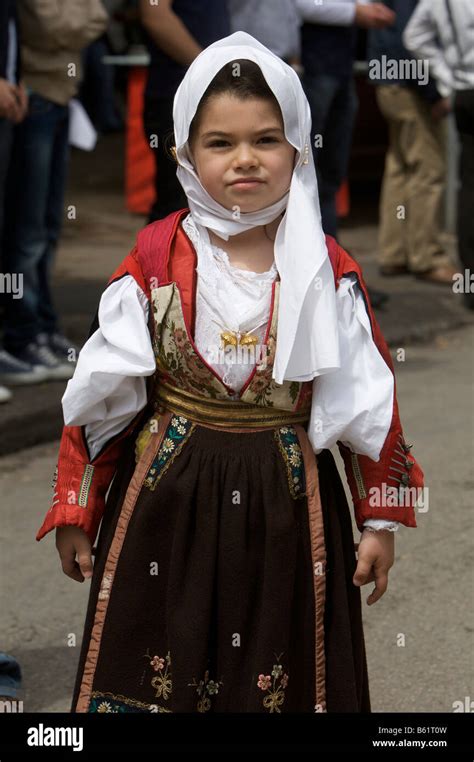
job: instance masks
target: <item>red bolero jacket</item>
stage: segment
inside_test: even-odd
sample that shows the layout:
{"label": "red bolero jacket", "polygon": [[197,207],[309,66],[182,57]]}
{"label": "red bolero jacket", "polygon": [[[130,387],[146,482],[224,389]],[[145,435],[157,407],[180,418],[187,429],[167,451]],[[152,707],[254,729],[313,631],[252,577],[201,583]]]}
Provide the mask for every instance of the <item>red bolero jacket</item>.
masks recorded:
{"label": "red bolero jacket", "polygon": [[[120,434],[112,439],[94,459],[90,460],[83,426],[64,426],[60,444],[57,467],[53,484],[54,492],[52,502],[36,538],[40,540],[53,528],[66,525],[80,526],[94,543],[105,507],[105,497],[116,470],[118,460],[128,439],[135,430],[143,415],[143,410]],[[356,524],[361,531],[365,520],[370,518],[397,521],[407,526],[416,527],[415,505],[423,487],[423,472],[410,451],[411,446],[405,443],[399,416],[395,384],[392,421],[378,461],[354,453],[345,445],[338,442],[354,504]],[[150,299],[150,290],[159,283],[179,282],[187,322],[194,332],[196,281],[196,253],[179,223],[189,210],[183,209],[145,227],[138,235],[137,244],[111,277],[108,284],[126,275],[132,276]],[[355,274],[363,294],[375,344],[393,374],[394,370],[389,350],[375,318],[359,264],[328,235],[326,241],[337,288],[342,277],[350,273]],[[393,496],[404,489],[404,498],[397,506]],[[374,495],[382,496],[378,502]]]}

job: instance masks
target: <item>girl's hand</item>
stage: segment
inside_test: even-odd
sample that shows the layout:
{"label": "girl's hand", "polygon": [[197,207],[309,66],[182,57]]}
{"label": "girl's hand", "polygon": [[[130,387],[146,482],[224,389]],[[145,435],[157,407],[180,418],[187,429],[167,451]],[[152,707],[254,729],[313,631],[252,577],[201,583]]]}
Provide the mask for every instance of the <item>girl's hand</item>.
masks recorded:
{"label": "girl's hand", "polygon": [[66,575],[77,581],[82,583],[84,579],[92,577],[93,568],[91,550],[91,543],[88,536],[81,528],[74,526],[62,526],[56,528],[56,545],[61,560],[63,571]]}
{"label": "girl's hand", "polygon": [[371,531],[365,528],[361,536],[360,543],[354,547],[358,552],[358,563],[353,579],[354,585],[361,586],[375,580],[375,588],[367,599],[367,604],[371,605],[379,600],[386,591],[388,583],[388,572],[394,562],[394,532],[386,530]]}

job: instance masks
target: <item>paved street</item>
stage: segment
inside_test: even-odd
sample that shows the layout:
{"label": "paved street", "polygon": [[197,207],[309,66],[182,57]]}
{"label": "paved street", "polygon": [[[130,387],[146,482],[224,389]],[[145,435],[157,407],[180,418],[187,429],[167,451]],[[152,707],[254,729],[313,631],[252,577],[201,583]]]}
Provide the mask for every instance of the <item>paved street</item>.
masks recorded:
{"label": "paved street", "polygon": [[[414,442],[414,451],[424,469],[429,490],[429,512],[418,515],[419,529],[402,529],[397,538],[397,560],[390,576],[389,591],[374,607],[364,606],[373,709],[377,712],[392,711],[452,711],[453,702],[473,695],[473,553],[474,536],[472,512],[474,445],[473,427],[474,327],[470,326],[439,336],[432,344],[406,347],[406,362],[397,364],[398,392],[407,442]],[[33,539],[49,503],[51,479],[58,449],[55,441],[0,458],[1,527],[0,532],[1,623],[2,647],[20,659],[24,674],[24,711],[68,711],[84,618],[89,583],[79,584],[62,575],[52,533],[39,544]],[[405,637],[405,647],[396,646],[402,633]],[[73,634],[76,638],[76,647],[66,645]],[[364,601],[371,586],[363,588]]]}

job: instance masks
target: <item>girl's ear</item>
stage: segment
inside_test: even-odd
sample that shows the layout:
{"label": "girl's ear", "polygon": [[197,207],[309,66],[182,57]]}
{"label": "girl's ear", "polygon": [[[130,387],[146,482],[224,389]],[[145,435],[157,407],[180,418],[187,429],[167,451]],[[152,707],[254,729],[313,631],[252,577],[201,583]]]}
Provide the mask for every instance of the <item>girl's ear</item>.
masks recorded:
{"label": "girl's ear", "polygon": [[187,149],[188,157],[191,163],[194,170],[197,171],[196,166],[196,162],[195,162],[193,154],[190,143],[188,141]]}

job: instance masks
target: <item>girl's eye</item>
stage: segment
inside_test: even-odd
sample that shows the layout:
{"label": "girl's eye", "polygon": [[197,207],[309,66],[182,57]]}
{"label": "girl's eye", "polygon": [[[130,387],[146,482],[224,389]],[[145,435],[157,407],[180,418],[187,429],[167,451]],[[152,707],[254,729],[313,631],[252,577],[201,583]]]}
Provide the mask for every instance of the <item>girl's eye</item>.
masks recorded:
{"label": "girl's eye", "polygon": [[[217,148],[229,145],[228,141],[224,140],[218,140],[216,139],[209,144],[208,147],[215,147]],[[270,136],[264,136],[258,140],[260,142],[264,141],[267,142],[272,142],[270,143],[278,142],[277,138]]]}

